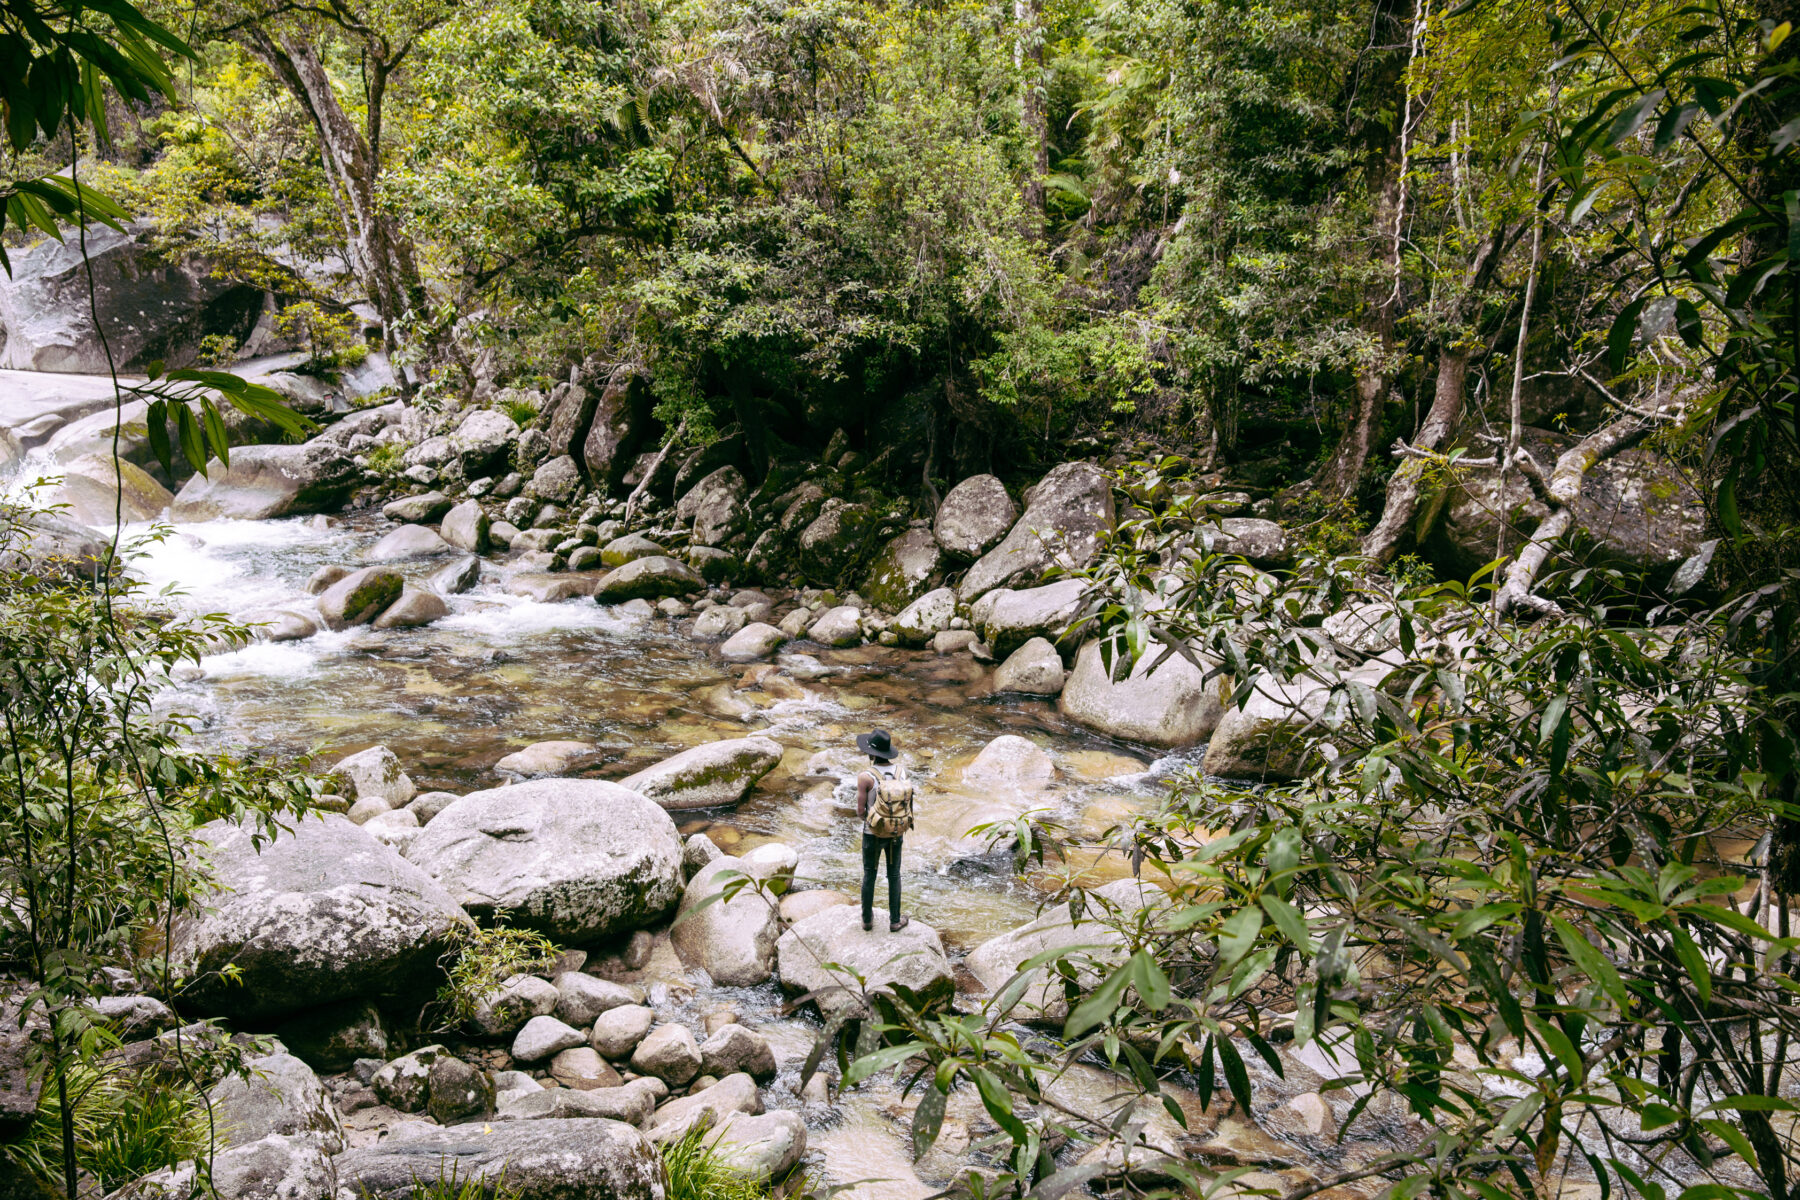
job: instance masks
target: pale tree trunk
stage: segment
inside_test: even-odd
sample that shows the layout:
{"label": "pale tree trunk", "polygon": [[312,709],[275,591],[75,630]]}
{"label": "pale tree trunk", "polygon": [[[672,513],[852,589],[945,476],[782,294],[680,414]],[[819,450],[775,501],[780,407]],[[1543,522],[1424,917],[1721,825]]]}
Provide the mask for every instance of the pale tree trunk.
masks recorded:
{"label": "pale tree trunk", "polygon": [[1015,68],[1019,75],[1021,95],[1021,123],[1033,153],[1032,173],[1024,188],[1023,199],[1039,232],[1044,227],[1046,180],[1049,173],[1047,117],[1043,75],[1044,57],[1042,19],[1042,0],[1014,0],[1015,32],[1014,54]]}
{"label": "pale tree trunk", "polygon": [[[1453,332],[1440,350],[1433,402],[1411,443],[1411,450],[1437,453],[1456,435],[1464,410],[1467,371],[1474,355],[1474,347]],[[1408,455],[1406,446],[1396,445],[1396,452],[1404,456],[1388,483],[1382,518],[1363,540],[1363,553],[1377,564],[1391,563],[1404,541],[1416,513],[1422,481],[1431,459]],[[1478,310],[1483,295],[1502,256],[1507,237],[1504,225],[1490,232],[1477,249],[1466,286],[1448,317],[1453,328],[1468,320],[1468,314]]]}
{"label": "pale tree trunk", "polygon": [[[299,36],[273,34],[253,24],[242,33],[248,49],[267,64],[312,119],[320,142],[321,160],[347,234],[351,266],[383,320],[384,336],[392,349],[397,321],[414,308],[422,290],[410,243],[391,216],[382,209],[378,192],[379,150],[357,127],[343,107],[312,44]],[[378,140],[380,135],[382,94],[391,64],[379,64],[369,100],[369,131]]]}

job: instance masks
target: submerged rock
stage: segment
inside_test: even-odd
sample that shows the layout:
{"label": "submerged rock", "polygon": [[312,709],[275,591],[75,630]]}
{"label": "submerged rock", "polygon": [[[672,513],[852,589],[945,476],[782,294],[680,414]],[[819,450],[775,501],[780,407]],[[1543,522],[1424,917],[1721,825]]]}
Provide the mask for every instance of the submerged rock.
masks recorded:
{"label": "submerged rock", "polygon": [[676,810],[724,806],[738,803],[781,761],[782,746],[768,737],[748,737],[695,746],[622,780],[622,786],[640,794],[667,809]]}
{"label": "submerged rock", "polygon": [[501,773],[528,777],[561,775],[597,763],[602,756],[600,749],[591,743],[567,740],[556,740],[536,743],[502,757],[494,766],[494,770]]}
{"label": "submerged rock", "polygon": [[351,573],[330,586],[318,599],[319,613],[329,629],[340,630],[371,622],[397,600],[405,586],[404,579],[398,572],[386,567],[368,567]]}
{"label": "submerged rock", "polygon": [[[177,921],[171,950],[192,980],[181,1001],[198,1012],[244,1019],[269,1019],[351,997],[392,997],[412,1004],[436,991],[441,956],[450,948],[454,934],[471,926],[453,898],[426,874],[343,817],[329,814],[304,818],[257,850],[252,827],[223,821],[209,822],[198,830],[220,891],[211,898],[209,911]],[[219,974],[228,966],[236,967],[237,981]]]}
{"label": "submerged rock", "polygon": [[763,622],[755,622],[746,626],[731,637],[720,647],[721,657],[727,662],[741,663],[755,661],[766,658],[775,652],[787,639],[780,629]]}
{"label": "submerged rock", "polygon": [[407,854],[472,913],[484,917],[506,908],[514,925],[581,945],[646,926],[670,910],[680,896],[682,847],[672,820],[650,800],[617,784],[595,780],[547,779],[469,794],[439,813],[413,842]]}

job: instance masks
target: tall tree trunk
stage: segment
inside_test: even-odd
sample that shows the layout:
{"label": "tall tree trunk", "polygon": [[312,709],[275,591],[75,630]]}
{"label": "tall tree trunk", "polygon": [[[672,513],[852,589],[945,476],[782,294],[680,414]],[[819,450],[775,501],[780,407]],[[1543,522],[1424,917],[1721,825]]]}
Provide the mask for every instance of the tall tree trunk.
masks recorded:
{"label": "tall tree trunk", "polygon": [[1044,58],[1042,20],[1042,0],[1014,0],[1015,30],[1014,61],[1020,80],[1021,104],[1021,123],[1033,154],[1032,173],[1024,188],[1023,199],[1036,225],[1034,232],[1041,233],[1044,225],[1046,181],[1049,171],[1047,117],[1043,76]]}
{"label": "tall tree trunk", "polygon": [[[1420,492],[1420,485],[1428,465],[1428,460],[1407,456],[1389,479],[1382,518],[1363,540],[1363,553],[1378,565],[1392,561],[1412,525]],[[1466,377],[1473,352],[1465,345],[1454,343],[1441,348],[1433,402],[1411,445],[1420,450],[1436,451],[1453,436],[1462,418]]]}
{"label": "tall tree trunk", "polygon": [[[392,349],[397,321],[415,307],[422,293],[411,245],[390,215],[381,208],[378,192],[379,160],[370,143],[345,111],[312,44],[303,38],[289,34],[275,35],[255,24],[243,31],[247,48],[269,66],[312,119],[319,138],[323,166],[346,230],[351,265],[383,320],[384,336]],[[369,129],[380,131],[380,94],[371,97]]]}

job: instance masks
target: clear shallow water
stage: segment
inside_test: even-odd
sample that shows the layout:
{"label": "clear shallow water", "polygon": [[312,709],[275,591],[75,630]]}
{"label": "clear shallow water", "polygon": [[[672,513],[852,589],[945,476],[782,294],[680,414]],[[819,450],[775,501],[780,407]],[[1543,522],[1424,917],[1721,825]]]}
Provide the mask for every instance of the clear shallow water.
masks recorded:
{"label": "clear shallow water", "polygon": [[[910,754],[923,806],[982,800],[960,785],[960,767],[1000,734],[1020,734],[1050,752],[1058,777],[1035,802],[1087,836],[1158,801],[1165,772],[1178,764],[1097,737],[1061,719],[1053,703],[991,696],[991,670],[965,657],[871,647],[834,651],[799,643],[815,662],[794,664],[805,694],[782,697],[733,687],[744,671],[718,661],[711,643],[692,641],[665,619],[638,622],[584,598],[549,605],[504,593],[500,568],[490,563],[473,593],[449,598],[451,616],[421,630],[328,632],[301,642],[251,645],[205,658],[202,677],[182,684],[177,701],[204,715],[197,736],[210,743],[275,755],[311,755],[320,765],[377,743],[391,747],[421,790],[470,791],[507,782],[492,767],[502,756],[534,742],[564,738],[599,744],[604,761],[581,773],[613,780],[695,744],[763,732],[787,748],[782,764],[737,809],[674,814],[684,833],[702,828],[735,853],[777,839],[801,854],[801,875],[855,896],[860,879],[859,829],[853,806],[854,734],[880,725]],[[320,565],[354,564],[388,526],[371,518],[319,529],[306,519],[257,522],[219,521],[177,527],[133,567],[151,585],[180,589],[182,606],[248,619],[272,609],[310,605],[304,582]],[[1009,855],[968,856],[968,844],[914,837],[904,860],[907,910],[941,932],[954,961],[984,940],[1033,918],[1043,893],[1013,876]],[[839,1182],[891,1173],[908,1159],[880,1095],[860,1095],[834,1111],[807,1111],[827,1173]],[[798,1066],[817,1028],[808,1018],[773,1019],[773,989],[664,988],[658,1002],[671,1018],[730,1003],[776,1038],[785,1069],[767,1100],[777,1107],[798,1106]],[[868,1191],[869,1196],[919,1195],[915,1177]],[[408,577],[425,578],[446,560],[396,564]],[[1126,873],[1116,858],[1094,868],[1099,879]]]}

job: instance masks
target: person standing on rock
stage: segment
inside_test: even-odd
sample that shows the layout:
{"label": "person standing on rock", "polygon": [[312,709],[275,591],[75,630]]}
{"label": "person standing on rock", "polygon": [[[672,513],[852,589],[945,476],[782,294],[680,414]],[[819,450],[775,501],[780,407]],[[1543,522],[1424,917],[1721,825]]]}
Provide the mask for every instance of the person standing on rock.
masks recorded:
{"label": "person standing on rock", "polygon": [[855,737],[859,749],[870,757],[870,767],[857,775],[857,812],[863,823],[862,841],[863,875],[861,894],[863,930],[870,931],[873,925],[873,901],[877,874],[884,856],[887,864],[890,930],[897,932],[910,924],[910,917],[900,913],[900,861],[904,834],[912,828],[914,788],[904,769],[895,762],[897,754],[888,732],[879,729]]}

